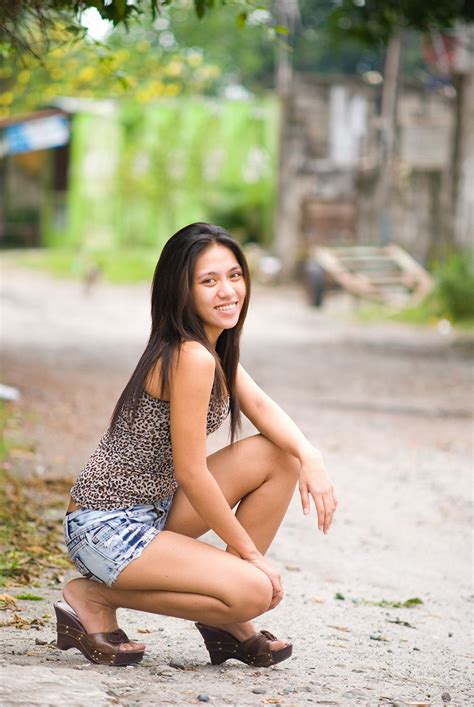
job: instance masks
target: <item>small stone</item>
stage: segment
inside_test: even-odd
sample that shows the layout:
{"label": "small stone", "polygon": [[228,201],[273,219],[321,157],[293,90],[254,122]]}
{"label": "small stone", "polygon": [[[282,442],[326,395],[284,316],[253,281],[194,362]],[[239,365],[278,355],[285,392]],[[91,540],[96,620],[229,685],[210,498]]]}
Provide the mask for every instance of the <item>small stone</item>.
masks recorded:
{"label": "small stone", "polygon": [[198,701],[203,702],[209,702],[210,700],[209,696],[206,694],[199,694],[197,697]]}
{"label": "small stone", "polygon": [[452,632],[448,632],[448,637],[452,637],[453,635],[453,633]]}
{"label": "small stone", "polygon": [[262,687],[257,687],[252,689],[252,693],[257,694],[264,694],[266,693],[266,689]]}
{"label": "small stone", "polygon": [[39,645],[41,646],[48,645],[48,641],[45,640],[40,638],[36,638],[35,641],[35,645]]}
{"label": "small stone", "polygon": [[443,703],[447,703],[451,701],[451,697],[449,693],[447,692],[443,692],[441,696]]}
{"label": "small stone", "polygon": [[417,647],[413,647],[412,650],[416,651],[420,651],[422,650]]}
{"label": "small stone", "polygon": [[356,688],[357,689],[352,689],[342,694],[343,699],[344,698],[362,698],[366,697],[366,693],[365,692],[361,690]]}

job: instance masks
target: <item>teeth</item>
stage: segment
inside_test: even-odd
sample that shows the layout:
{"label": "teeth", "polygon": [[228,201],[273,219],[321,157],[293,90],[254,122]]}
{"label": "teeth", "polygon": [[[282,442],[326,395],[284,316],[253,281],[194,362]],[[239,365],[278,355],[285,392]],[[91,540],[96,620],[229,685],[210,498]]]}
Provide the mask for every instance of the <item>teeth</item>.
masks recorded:
{"label": "teeth", "polygon": [[214,308],[220,311],[228,311],[233,309],[236,307],[236,303],[234,303],[227,305],[222,305]]}

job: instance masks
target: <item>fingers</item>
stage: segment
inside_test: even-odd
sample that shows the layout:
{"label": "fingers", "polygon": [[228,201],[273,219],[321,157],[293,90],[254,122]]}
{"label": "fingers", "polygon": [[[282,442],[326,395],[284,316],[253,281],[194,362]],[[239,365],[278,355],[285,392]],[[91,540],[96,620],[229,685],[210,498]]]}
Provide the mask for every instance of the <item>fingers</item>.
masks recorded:
{"label": "fingers", "polygon": [[272,597],[269,610],[278,605],[283,598],[284,594],[280,575],[264,560],[259,560],[250,562],[261,570],[269,579],[272,585]]}
{"label": "fingers", "polygon": [[314,495],[313,497],[315,504],[317,512],[318,520],[318,529],[323,530],[325,522],[325,513],[326,515],[325,509],[324,502],[322,497],[318,495]]}
{"label": "fingers", "polygon": [[316,509],[318,518],[318,529],[327,534],[333,519],[338,503],[333,486],[326,493],[320,493],[310,490]]}
{"label": "fingers", "polygon": [[[277,584],[273,584],[273,594],[271,602],[268,610],[272,609],[280,603],[283,598],[283,589],[281,585],[281,580]],[[278,579],[279,580],[279,576]]]}
{"label": "fingers", "polygon": [[302,505],[302,508],[304,515],[308,515],[310,511],[310,503],[308,489],[306,485],[301,485],[300,488],[300,493]]}

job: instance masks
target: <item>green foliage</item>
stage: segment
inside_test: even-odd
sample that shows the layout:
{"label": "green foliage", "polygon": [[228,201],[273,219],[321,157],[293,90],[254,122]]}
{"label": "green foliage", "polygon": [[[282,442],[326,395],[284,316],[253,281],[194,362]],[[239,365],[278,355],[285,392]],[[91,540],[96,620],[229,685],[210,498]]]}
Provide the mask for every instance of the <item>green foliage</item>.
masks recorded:
{"label": "green foliage", "polygon": [[434,29],[445,30],[451,28],[459,21],[474,22],[474,3],[470,0],[417,0],[383,0],[366,0],[362,1],[348,0],[333,2],[334,8],[328,17],[328,29],[333,36],[342,40],[353,39],[368,46],[386,45],[393,33],[399,29],[411,29],[425,34]]}
{"label": "green foliage", "polygon": [[455,321],[474,317],[474,251],[462,251],[453,254],[442,264],[437,266],[435,273],[437,282],[436,289],[439,299],[448,315]]}
{"label": "green foliage", "polygon": [[357,315],[359,320],[369,322],[388,320],[405,322],[417,325],[435,325],[442,320],[447,320],[464,329],[474,329],[474,255],[473,251],[466,250],[453,253],[442,262],[437,263],[433,268],[433,275],[435,279],[435,285],[432,291],[419,304],[395,311],[387,305],[372,303],[366,305],[359,310]]}
{"label": "green foliage", "polygon": [[220,72],[217,66],[206,63],[200,51],[176,47],[164,48],[160,43],[160,32],[136,31],[131,37],[119,29],[107,47],[90,41],[77,42],[72,40],[64,24],[56,24],[51,33],[51,49],[41,60],[28,53],[20,53],[0,66],[0,118],[37,109],[53,101],[59,96],[71,96],[85,98],[126,98],[142,105],[163,97],[172,97],[207,92],[211,92]]}
{"label": "green foliage", "polygon": [[[82,13],[89,9],[95,9],[103,20],[111,22],[114,27],[119,26],[129,27],[140,15],[145,15],[153,21],[169,6],[181,0],[75,0],[71,3],[67,0],[2,0],[0,7],[0,54],[7,56],[17,52],[26,52],[37,57],[43,56],[47,52],[57,23],[61,22],[69,34],[80,38],[85,36],[85,31],[80,22]],[[201,19],[217,6],[229,4],[235,8],[239,18],[246,18],[249,10],[254,8],[250,0],[192,0],[195,16]],[[40,31],[32,32],[31,27],[35,27]]]}

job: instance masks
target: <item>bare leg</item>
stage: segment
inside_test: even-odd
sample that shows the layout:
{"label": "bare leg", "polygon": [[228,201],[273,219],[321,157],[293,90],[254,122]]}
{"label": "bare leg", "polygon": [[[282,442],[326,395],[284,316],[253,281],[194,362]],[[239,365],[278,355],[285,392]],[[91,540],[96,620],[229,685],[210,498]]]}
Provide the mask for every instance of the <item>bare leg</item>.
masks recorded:
{"label": "bare leg", "polygon": [[[277,531],[286,512],[294,490],[299,471],[299,463],[297,459],[283,452],[261,435],[255,435],[223,449],[208,457],[208,468],[215,477],[231,507],[239,503],[236,516],[247,531],[262,554],[266,553]],[[182,490],[178,490],[165,528],[193,537],[198,537],[209,530],[195,511]],[[230,632],[240,640],[244,640],[255,633],[255,629],[249,622],[244,623],[212,624]],[[275,651],[285,645],[284,641],[272,642],[272,647]]]}
{"label": "bare leg", "polygon": [[[88,632],[110,630],[116,627],[115,608],[122,607],[194,619],[210,625],[223,627],[242,641],[256,631],[248,621],[266,611],[270,602],[261,597],[268,589],[269,580],[257,569],[237,558],[232,559],[233,564],[223,564],[221,558],[233,556],[194,540],[208,530],[189,502],[182,490],[178,489],[166,526],[166,530],[144,552],[122,572],[112,589],[88,580],[74,580],[65,587],[64,596],[78,613]],[[208,467],[218,481],[227,500],[232,507],[239,503],[236,515],[262,553],[266,552],[283,518],[295,486],[299,466],[297,460],[286,454],[259,434],[216,452],[208,458]],[[167,554],[172,542],[161,540],[174,535],[190,543],[180,563],[175,550]],[[199,588],[197,578],[222,577],[219,587],[204,585]],[[279,640],[271,646],[275,651],[286,643]],[[179,576],[183,566],[187,567],[188,577]],[[248,568],[262,576],[248,575]],[[211,558],[209,551],[220,554]]]}
{"label": "bare leg", "polygon": [[[236,621],[246,621],[266,611],[271,601],[272,590],[270,581],[261,571],[240,559],[200,541],[170,532],[163,531],[143,552],[141,556],[130,563],[120,575],[113,588],[85,579],[72,580],[65,586],[64,597],[77,613],[87,632],[106,631],[114,628],[114,612],[119,606],[154,613],[159,613],[213,624]],[[130,644],[122,644],[121,650],[130,649]]]}

